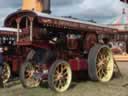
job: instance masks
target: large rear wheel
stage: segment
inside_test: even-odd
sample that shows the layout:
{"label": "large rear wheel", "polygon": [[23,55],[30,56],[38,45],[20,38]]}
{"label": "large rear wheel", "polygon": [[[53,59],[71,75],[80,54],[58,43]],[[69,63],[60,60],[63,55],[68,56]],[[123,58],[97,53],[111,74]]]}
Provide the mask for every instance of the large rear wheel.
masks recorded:
{"label": "large rear wheel", "polygon": [[70,67],[70,63],[69,65],[66,61],[60,60],[58,60],[54,62],[51,67],[49,71],[48,78],[48,83],[51,89],[52,89],[57,92],[62,92],[66,91],[69,87],[71,82],[72,76],[72,72]]}
{"label": "large rear wheel", "polygon": [[89,75],[92,80],[98,80],[102,82],[106,82],[110,80],[113,74],[113,70],[114,64],[113,58],[111,50],[108,46],[99,44],[97,44],[93,47],[92,47],[89,53],[88,60],[88,71]]}

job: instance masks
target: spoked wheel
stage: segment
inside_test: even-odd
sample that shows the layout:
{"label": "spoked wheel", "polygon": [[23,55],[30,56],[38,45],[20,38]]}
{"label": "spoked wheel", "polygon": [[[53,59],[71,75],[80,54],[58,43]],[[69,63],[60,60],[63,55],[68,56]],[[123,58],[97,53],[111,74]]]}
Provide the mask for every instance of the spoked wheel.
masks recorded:
{"label": "spoked wheel", "polygon": [[27,61],[23,64],[22,64],[20,72],[20,78],[21,82],[24,87],[31,88],[39,86],[40,82],[41,81],[34,76],[38,73],[35,67],[31,62]]}
{"label": "spoked wheel", "polygon": [[20,74],[20,79],[23,86],[24,87],[29,88],[33,88],[39,86],[40,82],[40,80],[36,78],[36,75],[38,72],[35,66],[36,65],[32,63],[34,63],[33,58],[36,52],[33,50],[31,50],[28,54],[25,62],[21,65]]}
{"label": "spoked wheel", "polygon": [[5,62],[3,66],[1,74],[1,78],[3,83],[4,84],[8,82],[11,76],[11,69],[9,64]]}
{"label": "spoked wheel", "polygon": [[114,64],[113,58],[111,50],[108,46],[104,45],[97,44],[93,47],[92,47],[89,53],[88,60],[88,71],[89,75],[92,80],[98,80],[102,82],[106,82],[110,80],[113,74],[113,70]]}
{"label": "spoked wheel", "polygon": [[72,77],[72,72],[69,64],[65,61],[61,60],[58,60],[54,62],[51,67],[49,71],[48,78],[48,83],[51,88],[52,89],[56,91],[57,92],[63,92],[67,90],[70,85]]}

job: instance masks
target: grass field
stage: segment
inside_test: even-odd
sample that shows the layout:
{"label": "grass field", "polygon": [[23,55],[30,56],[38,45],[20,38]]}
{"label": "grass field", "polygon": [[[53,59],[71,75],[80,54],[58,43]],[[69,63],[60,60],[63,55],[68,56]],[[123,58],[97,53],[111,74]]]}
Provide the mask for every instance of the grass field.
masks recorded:
{"label": "grass field", "polygon": [[106,83],[95,82],[88,80],[76,82],[72,82],[71,86],[68,91],[67,91],[63,93],[57,93],[53,92],[50,88],[49,89],[47,84],[43,85],[45,86],[42,85],[42,87],[35,88],[31,89],[27,89],[23,88],[20,84],[15,86],[13,86],[9,88],[0,89],[0,96],[128,96],[128,66],[127,62],[122,62],[124,63],[118,63],[119,65],[119,67],[123,76],[124,77],[119,77],[113,78],[110,82]]}

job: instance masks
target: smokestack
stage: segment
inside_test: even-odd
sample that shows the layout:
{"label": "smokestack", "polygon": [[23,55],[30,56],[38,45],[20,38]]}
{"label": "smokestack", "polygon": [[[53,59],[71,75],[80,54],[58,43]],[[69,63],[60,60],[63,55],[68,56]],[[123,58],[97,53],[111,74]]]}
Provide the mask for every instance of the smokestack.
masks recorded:
{"label": "smokestack", "polygon": [[51,12],[51,1],[49,0],[42,0],[43,2],[42,3],[44,4],[44,8],[43,12],[48,13],[50,14]]}
{"label": "smokestack", "polygon": [[50,5],[51,7],[50,2],[50,0],[23,0],[22,6],[22,10],[32,10],[40,12],[49,13],[50,15],[51,11],[50,8],[51,10]]}

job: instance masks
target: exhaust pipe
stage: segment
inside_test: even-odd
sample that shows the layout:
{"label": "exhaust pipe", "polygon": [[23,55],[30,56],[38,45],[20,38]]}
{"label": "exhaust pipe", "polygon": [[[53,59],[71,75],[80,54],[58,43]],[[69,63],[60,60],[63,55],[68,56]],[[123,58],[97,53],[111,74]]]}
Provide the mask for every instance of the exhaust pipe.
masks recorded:
{"label": "exhaust pipe", "polygon": [[51,4],[50,0],[23,0],[22,6],[22,10],[31,10],[35,11],[42,12],[50,14],[51,12]]}

